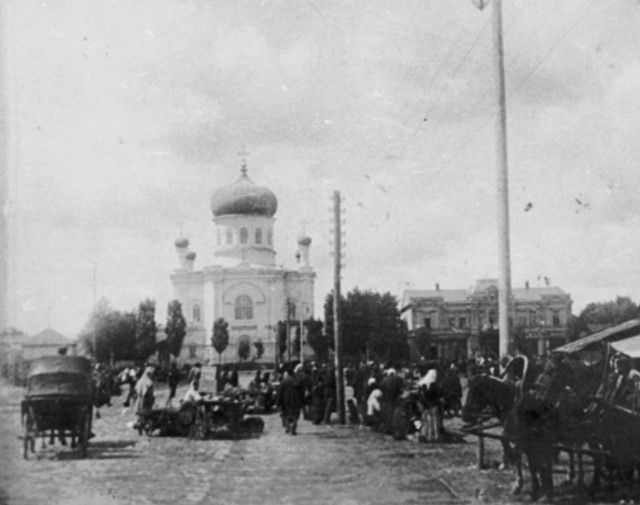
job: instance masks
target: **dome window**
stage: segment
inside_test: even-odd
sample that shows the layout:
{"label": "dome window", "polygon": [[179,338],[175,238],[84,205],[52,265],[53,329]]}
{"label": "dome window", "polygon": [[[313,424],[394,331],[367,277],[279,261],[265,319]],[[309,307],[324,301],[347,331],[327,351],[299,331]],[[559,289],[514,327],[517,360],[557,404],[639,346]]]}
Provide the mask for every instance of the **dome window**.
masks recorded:
{"label": "dome window", "polygon": [[226,233],[226,241],[227,245],[228,245],[232,244],[233,240],[233,229],[231,228],[227,228]]}
{"label": "dome window", "polygon": [[244,227],[240,229],[240,243],[242,244],[246,244],[248,241],[248,232],[247,228],[244,228]]}
{"label": "dome window", "polygon": [[268,245],[272,245],[272,232],[273,231],[269,230],[267,232],[267,243]]}
{"label": "dome window", "polygon": [[235,303],[235,320],[248,320],[253,319],[253,302],[250,296],[246,295],[241,295],[236,298]]}
{"label": "dome window", "polygon": [[199,305],[196,303],[193,307],[192,312],[192,318],[194,322],[200,322],[201,318],[201,310]]}
{"label": "dome window", "polygon": [[255,243],[258,244],[262,244],[262,230],[261,228],[257,228],[255,231]]}

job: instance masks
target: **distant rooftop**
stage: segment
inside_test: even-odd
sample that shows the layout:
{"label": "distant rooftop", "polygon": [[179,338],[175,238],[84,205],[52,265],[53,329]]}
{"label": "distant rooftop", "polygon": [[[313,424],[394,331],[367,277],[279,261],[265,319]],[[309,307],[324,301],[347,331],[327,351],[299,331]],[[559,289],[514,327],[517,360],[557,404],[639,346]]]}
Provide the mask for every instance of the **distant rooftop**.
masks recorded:
{"label": "distant rooftop", "polygon": [[[441,298],[446,302],[463,302],[474,296],[482,293],[492,287],[497,289],[497,279],[480,279],[467,289],[442,289],[414,290],[405,290],[404,295],[405,301],[418,298]],[[512,296],[519,301],[536,301],[540,300],[544,297],[555,296],[560,296],[565,297],[569,295],[559,287],[551,286],[544,287],[512,288]]]}
{"label": "distant rooftop", "polygon": [[34,336],[24,341],[23,345],[30,346],[65,346],[75,343],[63,335],[59,332],[52,328],[48,327]]}

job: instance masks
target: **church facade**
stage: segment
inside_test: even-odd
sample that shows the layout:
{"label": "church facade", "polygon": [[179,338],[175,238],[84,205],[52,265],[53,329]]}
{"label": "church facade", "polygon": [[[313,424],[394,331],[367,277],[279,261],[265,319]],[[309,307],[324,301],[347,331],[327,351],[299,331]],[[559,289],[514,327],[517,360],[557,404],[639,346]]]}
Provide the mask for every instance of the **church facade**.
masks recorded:
{"label": "church facade", "polygon": [[188,238],[178,238],[174,244],[181,264],[171,275],[174,299],[180,301],[187,324],[187,332],[180,357],[181,361],[192,362],[197,361],[218,363],[219,357],[211,345],[214,321],[222,318],[228,323],[229,345],[221,356],[223,363],[238,362],[238,347],[249,345],[252,357],[256,352],[255,343],[261,342],[265,351],[259,362],[275,362],[278,321],[307,319],[314,316],[314,284],[315,274],[309,262],[311,238],[303,234],[298,237],[298,269],[288,269],[276,263],[274,217],[278,208],[277,198],[270,189],[256,184],[248,177],[246,166],[243,162],[240,178],[233,183],[218,188],[212,194],[210,206],[213,217],[213,229],[215,244],[210,264],[199,269],[195,268],[196,253],[190,250]]}

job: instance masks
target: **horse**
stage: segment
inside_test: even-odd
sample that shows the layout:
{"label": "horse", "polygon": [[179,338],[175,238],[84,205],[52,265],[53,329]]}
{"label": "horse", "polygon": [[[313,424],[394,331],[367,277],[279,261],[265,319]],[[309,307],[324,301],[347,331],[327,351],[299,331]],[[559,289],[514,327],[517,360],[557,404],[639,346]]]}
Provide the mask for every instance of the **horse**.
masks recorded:
{"label": "horse", "polygon": [[[553,484],[552,471],[556,440],[559,427],[558,412],[551,403],[526,393],[520,397],[518,389],[515,385],[490,376],[480,375],[470,381],[466,400],[462,413],[462,418],[465,423],[474,423],[487,410],[503,424],[503,428],[505,455],[513,452],[516,465],[517,479],[512,490],[514,494],[520,493],[523,485],[522,454],[527,457],[532,481],[531,496],[533,500],[538,500],[541,484],[546,498],[551,499],[553,495]],[[514,442],[513,449],[509,443]]]}
{"label": "horse", "polygon": [[[558,411],[560,422],[559,441],[568,447],[580,449],[585,445],[594,450],[592,454],[594,465],[594,475],[591,487],[595,490],[599,485],[600,471],[602,463],[599,453],[600,445],[598,441],[597,427],[598,423],[589,408],[600,381],[600,372],[597,367],[584,365],[581,361],[563,353],[554,353],[546,363],[544,369],[537,379],[535,384],[536,394],[541,398],[554,404]],[[568,480],[571,484],[575,478],[575,460],[574,451],[569,450],[569,476]],[[581,451],[577,451],[578,458],[578,483],[584,487],[584,471]]]}

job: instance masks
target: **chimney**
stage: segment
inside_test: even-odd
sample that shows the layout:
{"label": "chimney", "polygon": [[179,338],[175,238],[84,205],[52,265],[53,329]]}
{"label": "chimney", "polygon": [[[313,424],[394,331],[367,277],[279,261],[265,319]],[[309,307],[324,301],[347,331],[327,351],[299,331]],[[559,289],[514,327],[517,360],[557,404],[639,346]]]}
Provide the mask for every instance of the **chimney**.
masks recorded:
{"label": "chimney", "polygon": [[436,291],[440,291],[440,287],[439,283],[436,283],[435,287],[436,289]]}
{"label": "chimney", "polygon": [[528,279],[525,283],[525,289],[529,289],[530,287]]}

